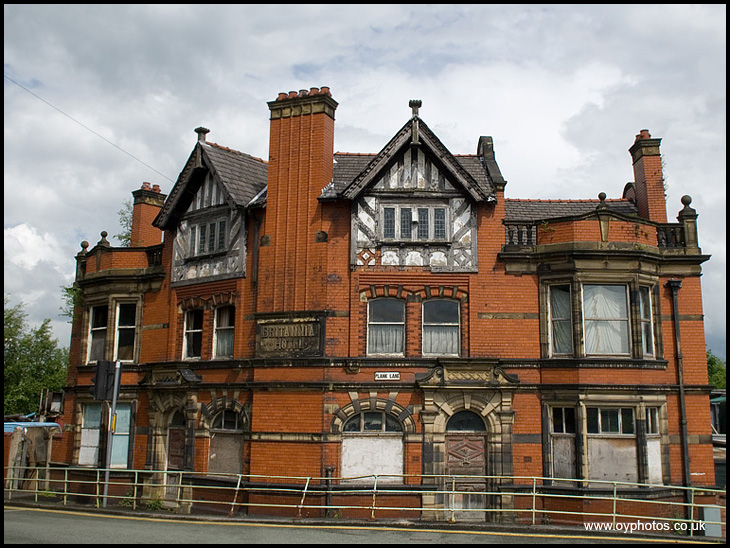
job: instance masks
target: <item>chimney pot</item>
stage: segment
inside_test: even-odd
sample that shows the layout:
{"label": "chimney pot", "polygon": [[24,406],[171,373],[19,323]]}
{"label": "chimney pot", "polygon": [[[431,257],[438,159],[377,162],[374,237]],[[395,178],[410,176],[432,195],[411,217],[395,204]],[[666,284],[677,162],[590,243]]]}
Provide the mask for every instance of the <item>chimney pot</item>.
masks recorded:
{"label": "chimney pot", "polygon": [[156,193],[160,193],[161,191],[160,187],[158,184],[154,184],[153,186],[152,184],[152,191]]}
{"label": "chimney pot", "polygon": [[288,94],[284,93],[285,92],[280,92],[278,95],[277,100],[284,100],[288,98]]}
{"label": "chimney pot", "polygon": [[297,93],[296,91],[290,91],[288,95],[289,98],[296,98],[298,94]]}
{"label": "chimney pot", "polygon": [[143,182],[141,188],[144,190],[150,190],[151,186],[152,185],[148,182]]}
{"label": "chimney pot", "polygon": [[309,90],[303,89],[299,91],[299,97],[305,97],[309,94],[308,91]]}
{"label": "chimney pot", "polygon": [[320,93],[320,89],[315,87],[312,87],[309,92],[310,95],[315,95]]}
{"label": "chimney pot", "polygon": [[331,96],[330,89],[329,87],[323,86],[320,90],[322,94],[324,94],[330,96]]}

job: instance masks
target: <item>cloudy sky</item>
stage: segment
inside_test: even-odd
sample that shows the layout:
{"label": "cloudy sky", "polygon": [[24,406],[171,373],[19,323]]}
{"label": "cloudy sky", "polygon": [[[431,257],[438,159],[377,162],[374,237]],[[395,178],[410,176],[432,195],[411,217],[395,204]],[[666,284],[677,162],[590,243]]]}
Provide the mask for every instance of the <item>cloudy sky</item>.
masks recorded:
{"label": "cloudy sky", "polygon": [[704,308],[708,347],[725,357],[726,273],[726,13],[725,5],[515,6],[465,5],[273,5],[235,6],[166,5],[94,6],[4,5],[4,198],[4,292],[14,304],[22,301],[34,325],[49,317],[61,344],[67,347],[71,328],[59,314],[62,286],[73,282],[76,255],[83,239],[95,245],[102,230],[119,234],[118,211],[145,180],[169,192],[196,141],[195,127],[209,127],[208,140],[266,159],[268,155],[268,106],[278,93],[328,85],[337,101],[335,151],[376,153],[410,117],[409,99],[422,99],[421,116],[454,154],[475,154],[479,135],[492,135],[508,198],[594,199],[601,191],[616,199],[633,176],[628,149],[641,128],[662,139],[669,221],[676,220],[682,194],[689,194],[699,215],[700,246],[713,257],[703,267]]}

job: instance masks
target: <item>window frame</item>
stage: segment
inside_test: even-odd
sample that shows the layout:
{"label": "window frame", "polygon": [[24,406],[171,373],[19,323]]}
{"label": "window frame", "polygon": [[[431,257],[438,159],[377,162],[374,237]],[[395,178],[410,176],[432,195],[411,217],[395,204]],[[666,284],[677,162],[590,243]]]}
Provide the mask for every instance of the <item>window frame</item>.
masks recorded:
{"label": "window frame", "polygon": [[[214,315],[214,329],[213,352],[213,357],[215,358],[222,359],[233,358],[234,353],[235,335],[235,319],[236,309],[235,305],[229,304],[225,304],[215,308]],[[230,353],[228,354],[219,353],[219,349],[220,337],[224,332],[227,336],[230,332],[231,341],[230,342]],[[225,309],[229,309],[228,320],[229,325],[225,326],[220,326],[220,314]]]}
{"label": "window frame", "polygon": [[188,250],[188,255],[192,258],[203,257],[228,252],[229,241],[227,229],[228,225],[228,215],[215,215],[188,222],[188,237],[189,241]]}
{"label": "window frame", "polygon": [[[106,359],[106,349],[108,336],[109,318],[109,306],[107,302],[102,304],[94,305],[89,306],[89,324],[87,344],[87,357],[86,364]],[[96,315],[96,310],[102,309],[106,309],[106,317],[104,321],[104,325],[94,327]],[[101,338],[103,337],[103,342],[101,350],[101,357],[97,357],[96,354],[91,355],[94,350],[94,340],[98,334],[100,338],[100,342],[102,342]]]}
{"label": "window frame", "polygon": [[[648,285],[639,285],[638,298],[638,321],[640,328],[641,351],[643,357],[656,357],[657,353],[656,346],[656,338],[654,335],[655,330],[654,319],[654,312],[653,305],[654,303],[652,287]],[[647,341],[645,337],[645,330],[648,326],[650,342],[650,352],[647,352]],[[648,319],[644,315],[644,311],[648,311]],[[648,302],[644,303],[644,296],[645,294]]]}
{"label": "window frame", "polygon": [[[583,330],[584,355],[588,357],[601,357],[605,356],[616,357],[631,357],[634,343],[631,330],[632,322],[632,313],[631,309],[630,288],[628,283],[599,283],[592,281],[585,281],[581,283],[581,303]],[[625,317],[618,318],[597,316],[588,317],[586,311],[586,286],[607,287],[619,287],[623,288],[624,298],[623,302],[625,313]],[[588,322],[594,322],[603,324],[607,323],[620,323],[625,325],[625,338],[621,341],[627,344],[627,352],[588,352]]]}
{"label": "window frame", "polygon": [[[586,431],[587,435],[598,436],[609,436],[636,437],[636,408],[632,406],[602,406],[586,405]],[[608,413],[616,412],[616,430],[610,430],[611,423],[604,427],[605,416],[610,422],[611,418],[608,415]],[[631,431],[627,431],[624,412],[630,411],[631,415]],[[592,427],[591,410],[596,410],[596,421],[597,431],[593,431]]]}
{"label": "window frame", "polygon": [[[205,317],[203,309],[197,308],[184,311],[183,340],[183,359],[190,360],[198,360],[202,359],[203,349],[203,338]],[[199,355],[190,355],[189,352],[190,344],[187,338],[192,337],[199,332],[200,340]],[[189,329],[190,315],[200,313],[200,328],[198,329],[194,327]],[[195,340],[191,341],[194,345]]]}
{"label": "window frame", "polygon": [[[383,410],[364,410],[348,418],[342,425],[342,435],[362,435],[373,434],[377,435],[386,434],[394,434],[403,435],[405,429],[402,423],[393,415],[388,413]],[[369,419],[373,420],[376,414],[380,419],[380,429],[367,428],[366,415],[370,415]],[[353,424],[357,420],[358,424],[358,430],[348,430],[348,425]],[[398,429],[389,429],[389,425],[397,424]]]}
{"label": "window frame", "polygon": [[[405,300],[391,297],[384,297],[382,298],[372,299],[367,301],[367,329],[366,352],[370,356],[404,356],[406,348],[406,311]],[[400,350],[393,352],[377,352],[372,350],[371,344],[374,338],[371,326],[400,326],[402,335],[400,345]],[[385,301],[398,302],[402,311],[402,320],[399,322],[376,322],[372,320],[372,309],[373,303],[382,302]]]}
{"label": "window frame", "polygon": [[[547,286],[547,314],[548,330],[549,352],[549,357],[573,357],[575,354],[574,329],[575,330],[573,315],[573,292],[570,283],[552,283]],[[568,306],[569,314],[568,318],[554,318],[553,311],[553,302],[552,298],[554,287],[568,288]],[[567,322],[570,328],[570,351],[565,353],[555,351],[555,347],[554,322]]]}
{"label": "window frame", "polygon": [[[558,435],[565,435],[574,436],[577,432],[577,426],[578,414],[575,407],[569,406],[561,406],[551,406],[551,423],[550,421],[551,434]],[[572,416],[572,425],[570,423],[566,418],[566,413]],[[560,431],[556,428],[558,416],[560,419]],[[568,428],[569,425],[573,428]]]}
{"label": "window frame", "polygon": [[[421,322],[422,354],[425,356],[460,356],[461,352],[461,337],[462,333],[461,326],[461,303],[455,299],[435,298],[423,301],[421,308],[422,313]],[[435,326],[455,328],[456,334],[456,353],[426,352],[426,339],[427,327],[433,327]],[[456,304],[456,322],[439,323],[426,321],[426,306],[436,302],[447,302]]]}
{"label": "window frame", "polygon": [[[398,242],[411,242],[415,244],[436,243],[444,244],[450,241],[449,205],[444,203],[430,204],[409,203],[405,202],[399,203],[386,202],[380,205],[380,226],[379,235],[382,241],[387,243]],[[425,234],[422,225],[424,210],[426,214],[426,228],[427,234]],[[392,220],[385,211],[393,211]],[[437,211],[442,212],[442,219],[438,219]],[[408,227],[404,230],[404,221],[408,222]]]}
{"label": "window frame", "polygon": [[[125,363],[135,363],[137,347],[137,327],[139,320],[139,307],[137,301],[117,301],[115,308],[115,317],[114,321],[115,325],[114,338],[114,356],[113,361],[119,361]],[[121,340],[120,330],[133,331],[132,340],[132,348],[131,353],[132,357],[129,359],[123,359],[119,358],[119,348]],[[121,312],[121,306],[134,306],[134,323],[120,326]]]}

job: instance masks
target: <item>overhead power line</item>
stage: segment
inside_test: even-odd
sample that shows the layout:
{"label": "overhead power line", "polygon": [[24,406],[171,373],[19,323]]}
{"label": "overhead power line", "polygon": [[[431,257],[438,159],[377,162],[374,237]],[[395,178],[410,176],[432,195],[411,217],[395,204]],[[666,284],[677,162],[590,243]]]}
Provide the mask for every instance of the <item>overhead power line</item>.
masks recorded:
{"label": "overhead power line", "polygon": [[174,181],[162,173],[119,146],[85,125],[38,95],[11,78],[4,74],[4,78],[13,83],[30,94],[77,124],[91,133],[100,138],[117,149],[156,173],[173,183]]}

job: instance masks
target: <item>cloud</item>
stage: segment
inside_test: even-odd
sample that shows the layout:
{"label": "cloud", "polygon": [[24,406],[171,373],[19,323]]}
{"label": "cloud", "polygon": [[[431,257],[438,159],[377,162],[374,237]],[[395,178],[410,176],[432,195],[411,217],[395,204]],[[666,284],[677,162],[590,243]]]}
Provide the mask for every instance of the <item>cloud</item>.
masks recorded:
{"label": "cloud", "polygon": [[[271,5],[5,5],[4,9],[4,73],[68,115],[64,115],[6,79],[4,84],[5,286],[38,303],[50,303],[57,287],[72,279],[80,240],[94,245],[103,229],[113,236],[119,231],[117,212],[145,180],[169,192],[196,141],[195,126],[209,127],[211,141],[263,158],[268,158],[268,102],[281,92],[329,85],[337,102],[335,150],[376,153],[410,117],[409,99],[422,98],[421,116],[453,153],[474,153],[480,135],[491,135],[510,198],[594,198],[601,190],[616,198],[633,175],[628,151],[638,130],[647,128],[661,141],[668,179],[668,215],[675,217],[683,194],[690,194],[699,215],[700,244],[713,258],[703,265],[706,323],[708,335],[725,329],[725,253],[726,9],[724,5],[518,5],[465,4],[291,5],[274,9]],[[45,267],[49,292],[40,298],[35,292]]]}

